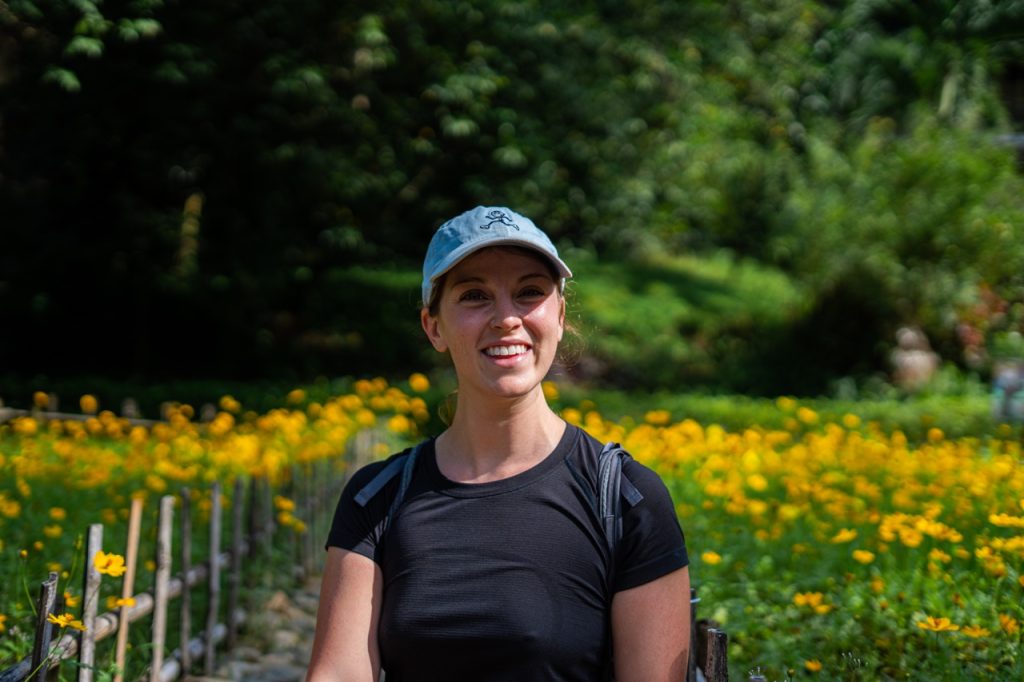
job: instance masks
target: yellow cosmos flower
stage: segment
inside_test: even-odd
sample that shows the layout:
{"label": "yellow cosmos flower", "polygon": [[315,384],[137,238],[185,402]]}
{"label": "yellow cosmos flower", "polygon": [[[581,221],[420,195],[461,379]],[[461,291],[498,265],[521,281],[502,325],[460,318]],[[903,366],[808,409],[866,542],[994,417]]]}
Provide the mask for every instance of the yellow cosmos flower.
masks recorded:
{"label": "yellow cosmos flower", "polygon": [[915,623],[918,627],[924,630],[936,632],[951,631],[956,631],[960,630],[960,626],[952,623],[949,618],[928,616],[925,620]]}
{"label": "yellow cosmos flower", "polygon": [[60,507],[54,507],[49,510],[49,514],[51,518],[56,521],[62,521],[66,519],[67,515],[66,510]]}
{"label": "yellow cosmos flower", "polygon": [[35,407],[39,409],[43,409],[47,407],[49,403],[49,397],[47,393],[40,391],[36,391],[33,395],[33,403]]}
{"label": "yellow cosmos flower", "polygon": [[123,556],[111,553],[106,553],[102,551],[98,551],[95,556],[94,565],[99,573],[116,577],[120,577],[126,572],[126,568]]}
{"label": "yellow cosmos flower", "polygon": [[977,638],[986,637],[991,634],[989,630],[979,626],[972,625],[963,627],[961,631],[963,635],[973,638]]}
{"label": "yellow cosmos flower", "polygon": [[294,389],[287,394],[286,399],[287,403],[292,405],[299,404],[305,401],[306,397],[306,392],[301,389]]}
{"label": "yellow cosmos flower", "polygon": [[137,601],[132,597],[126,598],[120,598],[112,596],[107,598],[107,609],[113,609],[123,607],[134,607]]}
{"label": "yellow cosmos flower", "polygon": [[279,511],[295,511],[296,505],[294,501],[286,497],[279,495],[275,495],[273,499],[274,505]]}
{"label": "yellow cosmos flower", "polygon": [[417,372],[416,373],[409,375],[409,388],[410,388],[418,393],[423,393],[426,391],[430,390],[430,381],[425,374]]}
{"label": "yellow cosmos flower", "polygon": [[830,542],[837,544],[850,542],[856,538],[858,534],[855,529],[849,529],[843,528],[836,535],[831,538]]}
{"label": "yellow cosmos flower", "polygon": [[992,514],[987,518],[991,524],[999,527],[1024,528],[1024,517],[1020,516],[1014,516],[1007,514]]}
{"label": "yellow cosmos flower", "polygon": [[57,625],[62,629],[68,627],[81,631],[86,629],[82,622],[75,619],[73,614],[69,613],[65,613],[60,615],[51,614],[47,616],[48,622]]}
{"label": "yellow cosmos flower", "polygon": [[854,550],[852,553],[854,560],[865,565],[871,563],[875,558],[875,554],[866,550]]}
{"label": "yellow cosmos flower", "polygon": [[98,401],[95,396],[88,394],[81,396],[79,404],[82,414],[95,414],[98,410]]}
{"label": "yellow cosmos flower", "polygon": [[80,598],[77,596],[65,591],[63,595],[64,599],[65,605],[72,608],[76,606],[80,603]]}
{"label": "yellow cosmos flower", "polygon": [[560,394],[557,385],[551,381],[543,381],[542,386],[543,394],[547,400],[552,401],[557,400]]}
{"label": "yellow cosmos flower", "polygon": [[807,670],[811,672],[820,672],[823,666],[819,660],[816,659],[806,660],[804,665]]}
{"label": "yellow cosmos flower", "polygon": [[62,533],[62,529],[60,525],[53,524],[55,525],[44,526],[43,530],[43,534],[48,538],[53,539],[60,537]]}
{"label": "yellow cosmos flower", "polygon": [[1018,578],[1019,585],[1020,584],[1023,588],[1024,586],[1024,575],[1023,575]]}
{"label": "yellow cosmos flower", "polygon": [[1000,622],[1000,626],[1007,634],[1012,635],[1017,633],[1020,625],[1019,621],[1008,614],[999,614],[998,618]]}
{"label": "yellow cosmos flower", "polygon": [[2,632],[6,631],[6,622],[8,617],[4,614],[0,614],[0,632]]}
{"label": "yellow cosmos flower", "polygon": [[720,563],[722,559],[721,555],[716,552],[712,551],[704,551],[701,556],[703,562],[709,565],[716,565]]}

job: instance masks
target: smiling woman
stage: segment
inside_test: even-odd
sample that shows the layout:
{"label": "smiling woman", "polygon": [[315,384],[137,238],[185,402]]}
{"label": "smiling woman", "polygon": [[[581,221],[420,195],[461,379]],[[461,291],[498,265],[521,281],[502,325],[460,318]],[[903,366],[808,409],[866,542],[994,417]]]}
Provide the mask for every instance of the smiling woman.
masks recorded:
{"label": "smiling woman", "polygon": [[309,680],[377,680],[384,669],[388,682],[424,680],[661,680],[684,679],[689,646],[689,582],[685,544],[668,491],[654,472],[625,456],[622,468],[623,489],[637,493],[621,501],[621,540],[609,543],[598,504],[601,443],[550,410],[541,385],[552,364],[565,330],[564,282],[572,274],[547,236],[529,219],[506,208],[478,207],[443,224],[432,240],[424,260],[421,324],[434,349],[450,355],[458,379],[459,401],[450,426],[437,437],[357,472],[343,491],[331,529]]}

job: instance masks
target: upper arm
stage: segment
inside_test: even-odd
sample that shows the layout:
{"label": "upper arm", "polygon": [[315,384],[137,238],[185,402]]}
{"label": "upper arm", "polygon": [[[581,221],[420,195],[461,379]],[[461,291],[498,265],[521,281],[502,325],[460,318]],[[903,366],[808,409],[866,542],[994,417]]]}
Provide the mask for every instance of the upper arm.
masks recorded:
{"label": "upper arm", "polygon": [[380,664],[377,631],[381,605],[383,578],[379,566],[370,559],[362,555],[332,546],[328,551],[322,582],[313,649],[306,682],[319,680],[367,682],[376,682],[379,676]]}
{"label": "upper arm", "polygon": [[613,596],[611,617],[615,679],[619,682],[657,682],[685,679],[690,645],[690,583],[687,566],[641,585],[618,592]]}

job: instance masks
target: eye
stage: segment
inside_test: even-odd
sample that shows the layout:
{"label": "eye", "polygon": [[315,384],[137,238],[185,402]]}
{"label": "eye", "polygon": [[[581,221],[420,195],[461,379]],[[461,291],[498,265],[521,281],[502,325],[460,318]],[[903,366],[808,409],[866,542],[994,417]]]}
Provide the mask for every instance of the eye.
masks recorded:
{"label": "eye", "polygon": [[547,294],[544,290],[537,286],[532,285],[523,288],[519,293],[519,297],[530,298],[543,297]]}
{"label": "eye", "polygon": [[485,295],[480,289],[470,289],[460,294],[458,300],[460,301],[473,302],[487,300]]}

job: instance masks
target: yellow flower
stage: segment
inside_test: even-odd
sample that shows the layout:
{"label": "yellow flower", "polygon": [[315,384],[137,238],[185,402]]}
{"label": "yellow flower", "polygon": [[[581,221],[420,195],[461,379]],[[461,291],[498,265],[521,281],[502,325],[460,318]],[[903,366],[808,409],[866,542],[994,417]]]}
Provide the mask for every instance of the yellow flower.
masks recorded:
{"label": "yellow flower", "polygon": [[807,670],[811,672],[818,672],[823,668],[822,663],[816,659],[806,660],[804,665]]}
{"label": "yellow flower", "polygon": [[296,505],[294,501],[286,497],[279,495],[275,495],[273,499],[274,505],[279,511],[295,511]]}
{"label": "yellow flower", "polygon": [[925,620],[916,622],[916,625],[923,630],[938,632],[947,631],[958,631],[961,626],[951,623],[950,618],[928,616]]}
{"label": "yellow flower", "polygon": [[1021,575],[1018,579],[1019,584],[1023,587],[1024,587],[1024,575]]}
{"label": "yellow flower", "polygon": [[292,405],[301,403],[305,401],[306,397],[306,392],[301,389],[294,389],[287,394],[286,399],[287,402]]}
{"label": "yellow flower", "polygon": [[1000,626],[1007,634],[1012,635],[1017,633],[1019,629],[1019,621],[1007,614],[999,614],[998,618],[1000,622]]}
{"label": "yellow flower", "polygon": [[550,401],[558,400],[560,394],[557,385],[551,381],[544,381],[542,384],[542,388],[545,398]]}
{"label": "yellow flower", "polygon": [[414,373],[408,378],[409,385],[412,390],[418,393],[426,392],[430,387],[429,379],[423,373]]}
{"label": "yellow flower", "polygon": [[66,607],[73,607],[77,606],[80,602],[80,598],[77,596],[65,591],[63,596]]}
{"label": "yellow flower", "polygon": [[44,409],[48,406],[49,402],[49,397],[47,393],[40,391],[36,391],[33,395],[33,403],[36,408],[40,409]]}
{"label": "yellow flower", "polygon": [[962,634],[972,638],[979,638],[988,636],[991,632],[989,630],[979,626],[972,626],[966,626],[961,630]]}
{"label": "yellow flower", "polygon": [[51,518],[56,521],[61,521],[65,520],[67,515],[66,510],[60,507],[54,507],[49,510],[49,514]]}
{"label": "yellow flower", "polygon": [[43,534],[48,538],[53,539],[60,537],[62,533],[62,529],[60,525],[54,524],[55,525],[44,526],[43,530]]}
{"label": "yellow flower", "polygon": [[822,615],[829,613],[834,607],[824,602],[824,595],[819,592],[810,592],[808,593],[798,593],[794,595],[793,602],[796,606],[804,606],[808,607],[816,613]]}
{"label": "yellow flower", "polygon": [[107,609],[113,609],[123,607],[131,607],[136,605],[136,601],[133,597],[125,598],[118,598],[110,595],[107,600]]}
{"label": "yellow flower", "polygon": [[79,401],[81,412],[85,414],[95,414],[98,409],[98,402],[95,396],[88,394],[81,396],[80,401]]}
{"label": "yellow flower", "polygon": [[820,416],[813,410],[807,407],[800,407],[797,411],[797,418],[806,424],[813,424],[817,422]]}
{"label": "yellow flower", "polygon": [[878,594],[883,592],[885,587],[885,583],[883,579],[877,576],[873,578],[870,584],[872,591]]}
{"label": "yellow flower", "polygon": [[854,550],[852,553],[853,558],[858,562],[865,565],[871,563],[875,558],[875,554],[869,551],[863,550]]}
{"label": "yellow flower", "polygon": [[836,535],[832,537],[830,541],[835,544],[837,544],[849,542],[856,538],[858,534],[855,529],[847,529],[843,528]]}
{"label": "yellow flower", "polygon": [[0,614],[0,632],[4,632],[6,629],[6,621],[8,617],[4,614]]}
{"label": "yellow flower", "polygon": [[709,565],[716,565],[720,563],[722,559],[721,555],[713,551],[704,551],[701,556],[703,562]]}
{"label": "yellow flower", "polygon": [[63,629],[63,628],[70,627],[77,630],[82,631],[86,629],[82,622],[74,618],[73,614],[69,613],[65,613],[58,616],[54,614],[47,615],[47,620]]}
{"label": "yellow flower", "polygon": [[856,415],[848,413],[843,416],[842,421],[843,425],[848,429],[854,429],[861,425],[861,419]]}
{"label": "yellow flower", "polygon": [[124,561],[124,557],[116,554],[99,551],[95,554],[94,565],[99,573],[116,577],[123,575],[126,571],[126,567]]}

